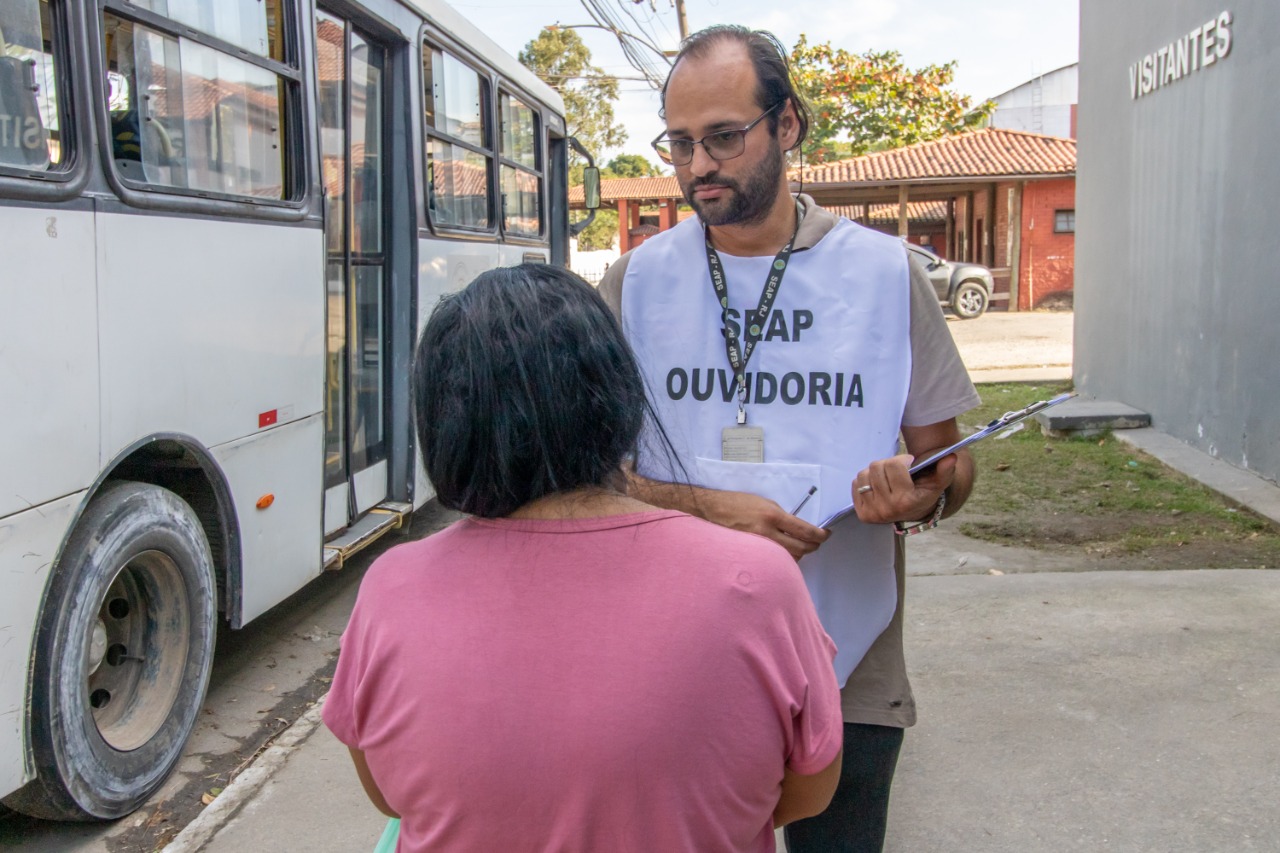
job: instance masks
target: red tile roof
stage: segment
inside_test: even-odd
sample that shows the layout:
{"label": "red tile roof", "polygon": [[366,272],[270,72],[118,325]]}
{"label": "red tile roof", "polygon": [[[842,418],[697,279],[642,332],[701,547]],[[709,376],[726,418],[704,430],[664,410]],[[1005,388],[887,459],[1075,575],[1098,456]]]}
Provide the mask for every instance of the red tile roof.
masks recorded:
{"label": "red tile roof", "polygon": [[792,172],[793,179],[800,178],[806,184],[884,183],[938,179],[990,178],[1008,176],[1073,175],[1076,169],[1076,140],[995,128],[986,128],[911,146],[869,154],[857,158],[807,167]]}
{"label": "red tile roof", "polygon": [[[908,219],[910,223],[929,224],[946,222],[947,202],[943,200],[908,202]],[[878,225],[897,224],[898,220],[899,206],[894,204],[869,204],[865,221],[868,224]],[[863,216],[862,205],[823,205],[830,212],[852,219],[857,219]]]}
{"label": "red tile roof", "polygon": [[[652,200],[679,199],[684,197],[674,176],[657,176],[654,177],[607,179],[601,181],[601,201],[604,206],[623,199],[634,200]],[[576,186],[569,189],[569,203],[580,205],[584,202],[582,186]]]}

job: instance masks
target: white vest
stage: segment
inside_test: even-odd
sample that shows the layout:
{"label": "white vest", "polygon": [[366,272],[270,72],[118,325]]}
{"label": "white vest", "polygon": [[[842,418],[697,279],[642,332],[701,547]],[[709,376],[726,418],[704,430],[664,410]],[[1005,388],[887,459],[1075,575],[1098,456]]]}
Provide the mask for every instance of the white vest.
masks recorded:
{"label": "white vest", "polygon": [[[764,428],[766,462],[759,464],[721,461],[721,430],[736,423],[737,400],[722,333],[721,310],[710,282],[701,223],[694,218],[651,238],[632,254],[623,282],[622,326],[636,354],[656,411],[685,471],[672,470],[649,430],[640,445],[639,471],[649,477],[762,495],[791,511],[815,484],[819,488],[799,516],[814,524],[850,502],[853,477],[872,461],[895,455],[911,372],[909,269],[901,241],[842,219],[816,246],[793,254],[748,366],[747,423]],[[799,563],[824,628],[837,644],[836,675],[842,684],[890,620],[896,605],[893,532],[889,525],[863,525],[852,515],[834,526],[830,540]],[[744,317],[755,310],[773,258],[722,256],[729,290],[731,317],[747,335]]]}

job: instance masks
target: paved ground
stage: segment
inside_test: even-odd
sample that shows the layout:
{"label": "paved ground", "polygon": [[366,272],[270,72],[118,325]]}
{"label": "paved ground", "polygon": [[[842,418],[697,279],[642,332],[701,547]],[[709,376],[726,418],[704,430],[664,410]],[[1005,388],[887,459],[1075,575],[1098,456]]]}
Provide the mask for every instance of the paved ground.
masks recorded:
{"label": "paved ground", "polygon": [[975,382],[1012,381],[1037,381],[1069,379],[1071,375],[1073,336],[1073,312],[992,312],[972,320],[960,320],[949,316],[948,327]]}
{"label": "paved ground", "polygon": [[[906,740],[892,802],[888,852],[1059,853],[1063,851],[1273,851],[1280,834],[1280,740],[1273,736],[1280,722],[1280,572],[1216,571],[922,575],[910,579],[906,643],[922,719]],[[170,849],[233,853],[287,840],[289,849],[326,851],[369,850],[385,822],[364,799],[343,747],[321,726],[308,729],[300,744],[276,756],[277,768],[208,842],[192,836]],[[920,558],[916,568],[927,573],[945,568]]]}
{"label": "paved ground", "polygon": [[[1275,851],[1280,833],[1280,738],[1280,573],[1259,571],[1085,572],[1021,549],[976,542],[943,527],[912,541],[905,642],[922,718],[906,740],[894,793],[887,850],[896,853],[931,851],[1054,853],[1061,851]],[[344,749],[318,722],[315,706],[180,835],[168,852],[267,849],[338,851],[371,849],[384,823],[363,797]],[[948,324],[979,381],[1069,377],[1071,314],[986,315]],[[1236,472],[1209,471],[1209,458],[1172,453],[1169,460],[1194,476],[1221,478],[1218,487],[1243,503],[1276,501],[1280,490]],[[1010,342],[1020,337],[1042,338],[1034,356]]]}
{"label": "paved ground", "polygon": [[[904,747],[892,803],[888,852],[955,851],[1054,853],[1061,851],[1274,851],[1280,832],[1280,740],[1274,736],[1280,713],[1280,574],[1260,571],[1084,572],[1066,556],[1048,561],[1036,552],[971,541],[947,528],[912,541],[905,641],[922,717]],[[369,849],[384,823],[363,798],[343,748],[319,725],[314,710],[297,730],[298,742],[275,751],[253,794],[225,804],[226,814],[176,844],[171,853],[189,850],[234,853],[265,838],[287,838],[301,850]],[[949,325],[979,382],[1069,378],[1071,316],[1067,314],[994,315]],[[1169,452],[1166,460],[1247,505],[1274,503],[1280,489],[1238,472],[1223,472],[1206,457]],[[1037,339],[1031,348],[1009,343],[1027,336]]]}
{"label": "paved ground", "polygon": [[[1225,851],[1275,851],[1280,834],[1280,737],[1280,572],[1250,570],[1127,572],[1122,559],[1105,562],[1106,571],[1081,571],[1081,561],[968,539],[948,525],[910,541],[905,641],[921,719],[905,741],[891,806],[887,853],[1058,853],[1062,851]],[[295,741],[273,750],[242,792],[231,790],[167,852],[237,853],[245,846],[276,837],[315,851],[369,849],[385,822],[365,801],[343,747],[322,727],[314,709],[295,730]],[[1280,488],[1189,450],[1165,447],[1152,435],[1143,444],[1192,477],[1261,512],[1280,505]]]}

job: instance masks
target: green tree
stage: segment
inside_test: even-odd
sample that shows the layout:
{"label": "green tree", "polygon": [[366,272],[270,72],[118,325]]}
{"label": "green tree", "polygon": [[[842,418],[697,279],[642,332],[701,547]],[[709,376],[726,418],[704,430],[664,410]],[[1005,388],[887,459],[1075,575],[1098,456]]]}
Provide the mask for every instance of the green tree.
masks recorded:
{"label": "green tree", "polygon": [[602,177],[606,172],[608,177],[625,178],[659,176],[665,173],[664,169],[653,163],[642,155],[636,154],[620,154],[608,162],[602,171]]}
{"label": "green tree", "polygon": [[[564,101],[568,132],[575,137],[595,156],[601,156],[605,150],[618,147],[627,140],[626,130],[615,118],[613,103],[618,99],[618,81],[591,64],[591,53],[575,30],[546,26],[519,54],[518,60],[560,94]],[[578,156],[571,153],[571,161],[576,162]],[[582,179],[577,169],[578,183]]]}
{"label": "green tree", "polygon": [[956,61],[914,69],[908,68],[897,51],[868,51],[859,55],[831,47],[830,43],[810,45],[803,34],[790,55],[798,87],[813,110],[813,121],[803,151],[808,162],[823,162],[923,142],[982,126],[996,107],[990,100],[974,107],[969,97],[952,90]]}
{"label": "green tree", "polygon": [[[612,208],[602,208],[596,212],[596,216],[592,223],[579,235],[578,241],[579,249],[585,251],[610,248],[618,234],[618,211]],[[614,178],[627,178],[660,176],[666,173],[664,169],[641,155],[624,153],[616,156],[600,169],[602,180]],[[581,182],[581,172],[579,168],[577,181]]]}
{"label": "green tree", "polygon": [[[627,137],[625,128],[616,121],[613,106],[618,97],[618,81],[591,64],[591,53],[575,30],[546,26],[519,54],[518,60],[559,93],[564,101],[567,129],[595,156],[601,156],[605,150],[623,145]],[[597,210],[594,220],[578,237],[579,249],[586,250],[609,248],[617,232],[618,215],[616,210]],[[569,185],[581,185],[585,161],[570,149]],[[587,215],[585,211],[572,214],[573,221],[579,221]],[[602,177],[608,176],[608,169],[602,169]]]}
{"label": "green tree", "polygon": [[593,221],[578,236],[578,247],[580,251],[587,251],[607,249],[613,246],[618,237],[619,217],[617,208],[602,208],[597,210]]}

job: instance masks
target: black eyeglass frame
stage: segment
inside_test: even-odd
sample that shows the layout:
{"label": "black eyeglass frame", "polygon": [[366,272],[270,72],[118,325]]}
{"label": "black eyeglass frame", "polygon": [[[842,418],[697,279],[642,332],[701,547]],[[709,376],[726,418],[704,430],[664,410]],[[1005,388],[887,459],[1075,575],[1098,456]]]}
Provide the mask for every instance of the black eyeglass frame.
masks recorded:
{"label": "black eyeglass frame", "polygon": [[[668,138],[665,131],[649,143],[660,158],[669,165],[684,166],[692,162],[693,158],[694,146],[701,144],[709,157],[718,162],[735,159],[745,152],[745,138],[747,133],[774,111],[788,103],[790,99],[783,99],[767,109],[756,118],[742,128],[720,130],[706,135],[699,140],[677,139]],[[740,148],[736,153],[726,156],[717,156],[707,144],[706,140],[716,136],[735,137],[739,140]],[[689,158],[678,163],[672,147],[665,152],[658,145],[663,142],[670,143],[689,143]]]}

